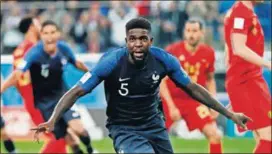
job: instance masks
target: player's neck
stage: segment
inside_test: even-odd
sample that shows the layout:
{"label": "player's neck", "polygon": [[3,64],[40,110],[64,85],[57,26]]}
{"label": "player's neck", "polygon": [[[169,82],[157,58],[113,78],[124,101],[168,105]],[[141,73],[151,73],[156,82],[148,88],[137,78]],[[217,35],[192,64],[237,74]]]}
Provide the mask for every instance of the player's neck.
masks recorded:
{"label": "player's neck", "polygon": [[185,49],[190,53],[194,54],[197,50],[198,45],[194,46],[189,45],[189,43],[185,42]]}
{"label": "player's neck", "polygon": [[33,43],[35,43],[39,40],[38,39],[37,35],[31,32],[29,32],[25,34],[25,39]]}
{"label": "player's neck", "polygon": [[252,1],[241,1],[245,6],[251,10],[255,9],[254,8],[254,2]]}

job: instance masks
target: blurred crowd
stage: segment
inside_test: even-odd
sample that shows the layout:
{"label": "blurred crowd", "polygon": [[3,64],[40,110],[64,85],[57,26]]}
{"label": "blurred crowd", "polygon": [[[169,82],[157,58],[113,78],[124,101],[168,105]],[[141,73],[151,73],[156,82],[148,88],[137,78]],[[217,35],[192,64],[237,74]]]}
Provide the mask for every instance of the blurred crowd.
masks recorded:
{"label": "blurred crowd", "polygon": [[[27,1],[20,2],[16,1],[1,1],[1,54],[11,54],[13,50],[23,39],[23,35],[18,32],[17,27],[20,19],[26,15],[31,15],[36,16],[42,21],[49,19],[54,21],[60,26],[62,33],[62,39],[68,41],[76,53],[92,53],[107,52],[113,48],[125,45],[125,25],[127,21],[134,17],[141,16],[148,18],[152,23],[152,33],[154,37],[154,45],[164,48],[168,44],[183,38],[182,33],[185,21],[191,17],[197,17],[202,19],[205,24],[205,36],[204,41],[218,50],[223,50],[224,46],[223,20],[226,12],[232,5],[236,1],[151,1],[147,0],[137,1],[77,1],[39,1],[35,2]],[[271,43],[271,1],[257,6],[255,10],[263,27],[266,41]],[[272,45],[268,43],[267,47]]]}

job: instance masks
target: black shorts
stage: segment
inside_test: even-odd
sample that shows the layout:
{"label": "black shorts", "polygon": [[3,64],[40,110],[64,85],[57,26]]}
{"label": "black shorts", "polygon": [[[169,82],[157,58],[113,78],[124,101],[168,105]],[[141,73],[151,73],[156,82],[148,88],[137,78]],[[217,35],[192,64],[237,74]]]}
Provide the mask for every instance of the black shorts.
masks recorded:
{"label": "black shorts", "polygon": [[173,150],[169,139],[168,133],[165,127],[164,120],[160,117],[159,116],[154,119],[148,123],[139,126],[115,125],[107,125],[110,134],[109,135],[113,140],[114,148],[117,153],[161,153],[172,154]]}
{"label": "black shorts", "polygon": [[2,116],[0,116],[0,128],[2,129],[5,125],[4,118],[3,120]]}
{"label": "black shorts", "polygon": [[[69,110],[64,113],[59,120],[55,125],[53,132],[54,136],[55,134],[56,139],[63,138],[67,133],[68,122],[74,119],[80,119],[80,117],[79,113],[74,110],[69,109]],[[44,110],[40,110],[45,121],[47,121],[50,117],[52,113],[54,110],[54,108],[50,109]]]}

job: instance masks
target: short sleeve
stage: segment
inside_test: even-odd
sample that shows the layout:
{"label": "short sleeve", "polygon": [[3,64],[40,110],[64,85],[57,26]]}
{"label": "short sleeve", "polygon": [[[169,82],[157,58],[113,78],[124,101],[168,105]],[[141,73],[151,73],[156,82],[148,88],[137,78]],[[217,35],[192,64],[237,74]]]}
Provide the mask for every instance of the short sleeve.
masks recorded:
{"label": "short sleeve", "polygon": [[94,88],[102,81],[110,75],[117,65],[119,61],[118,53],[113,51],[112,52],[108,52],[103,55],[100,59],[96,66],[89,72],[85,73],[85,75],[81,78],[77,84],[79,86],[86,92],[89,92]]}
{"label": "short sleeve", "polygon": [[234,33],[248,34],[248,30],[249,31],[252,24],[252,13],[244,8],[242,8],[240,7],[239,11],[237,7],[237,10],[233,13],[232,22],[233,24],[231,26],[231,32]]}
{"label": "short sleeve", "polygon": [[191,80],[187,74],[183,69],[180,64],[177,58],[169,54],[168,53],[167,61],[166,59],[166,64],[168,69],[167,73],[168,75],[175,84],[180,87],[180,86],[184,86],[188,85],[191,81]]}
{"label": "short sleeve", "polygon": [[25,72],[30,68],[32,64],[35,60],[36,58],[37,60],[38,56],[37,52],[38,52],[36,47],[31,48],[30,50],[25,56],[18,64],[17,69],[22,71]]}

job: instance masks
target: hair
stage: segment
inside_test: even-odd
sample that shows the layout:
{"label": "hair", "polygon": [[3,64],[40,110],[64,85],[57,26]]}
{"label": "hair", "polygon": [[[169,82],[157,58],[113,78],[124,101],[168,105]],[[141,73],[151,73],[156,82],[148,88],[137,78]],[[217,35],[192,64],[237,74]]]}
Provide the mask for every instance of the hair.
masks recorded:
{"label": "hair", "polygon": [[33,17],[31,16],[27,16],[29,17],[24,17],[19,23],[19,24],[18,28],[20,32],[24,34],[28,31],[30,27],[33,23]]}
{"label": "hair", "polygon": [[132,29],[139,28],[145,29],[149,31],[150,33],[151,29],[151,25],[150,21],[145,18],[141,17],[136,17],[138,18],[134,18],[127,22],[126,25],[126,32],[127,32]]}
{"label": "hair", "polygon": [[198,23],[199,25],[200,30],[203,30],[204,28],[204,21],[201,19],[197,17],[191,17],[193,18],[189,18],[186,22],[187,23]]}
{"label": "hair", "polygon": [[43,22],[41,26],[41,30],[42,32],[43,28],[49,25],[55,26],[58,31],[60,30],[59,27],[54,21],[50,20],[47,20]]}

